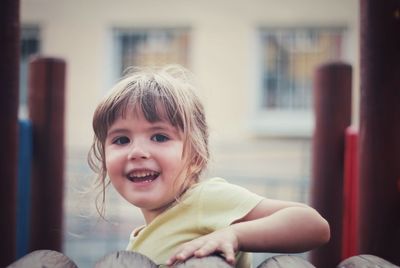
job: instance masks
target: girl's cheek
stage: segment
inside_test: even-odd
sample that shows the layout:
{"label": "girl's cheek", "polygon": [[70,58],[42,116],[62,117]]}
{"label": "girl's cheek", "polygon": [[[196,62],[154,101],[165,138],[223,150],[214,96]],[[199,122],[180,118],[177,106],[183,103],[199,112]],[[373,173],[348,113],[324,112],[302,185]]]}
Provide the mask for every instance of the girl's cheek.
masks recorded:
{"label": "girl's cheek", "polygon": [[109,148],[108,150],[106,147],[105,154],[105,158],[107,162],[107,159],[112,160],[116,158],[120,155],[121,155],[123,151],[122,150],[118,150],[113,148]]}
{"label": "girl's cheek", "polygon": [[114,169],[112,168],[116,166],[114,165],[117,165],[121,158],[117,152],[113,152],[109,151],[110,152],[106,152],[105,157],[105,163],[107,170]]}

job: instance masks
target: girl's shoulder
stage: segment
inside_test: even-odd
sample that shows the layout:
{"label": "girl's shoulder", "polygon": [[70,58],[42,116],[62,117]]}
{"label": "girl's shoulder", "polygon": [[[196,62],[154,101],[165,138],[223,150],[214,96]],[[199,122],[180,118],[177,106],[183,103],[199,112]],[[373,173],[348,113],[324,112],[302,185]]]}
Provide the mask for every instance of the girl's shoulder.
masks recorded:
{"label": "girl's shoulder", "polygon": [[263,197],[252,192],[243,187],[233,184],[222,178],[217,177],[204,180],[193,187],[189,193],[188,202],[186,203],[191,205],[191,211],[196,211],[197,226],[203,231],[210,231],[225,227],[248,214],[263,198]]}
{"label": "girl's shoulder", "polygon": [[220,185],[225,186],[230,184],[228,181],[220,177],[211,177],[213,178],[209,178],[203,179],[199,182],[193,185],[192,188],[197,188],[197,187],[201,188],[203,187],[207,187],[211,185]]}
{"label": "girl's shoulder", "polygon": [[219,177],[214,177],[212,178],[205,179],[198,183],[192,186],[190,190],[188,191],[188,195],[196,196],[201,199],[205,199],[206,201],[218,199],[219,200],[223,199],[232,200],[232,198],[247,198],[252,197],[258,199],[262,197],[254,193],[243,187],[229,182],[223,178]]}
{"label": "girl's shoulder", "polygon": [[234,184],[223,178],[219,177],[214,177],[206,179],[205,179],[198,183],[198,184],[194,185],[195,189],[197,187],[202,190],[204,191],[205,190],[215,192],[222,191],[222,190],[226,191],[230,191],[237,192],[235,191],[244,192],[250,192],[249,190],[244,187],[240,186],[241,185]]}
{"label": "girl's shoulder", "polygon": [[209,178],[203,179],[197,183],[193,184],[187,191],[185,195],[189,195],[200,194],[204,191],[206,191],[210,189],[220,190],[225,187],[229,187],[230,183],[226,180],[222,178],[218,177],[211,177],[213,178]]}

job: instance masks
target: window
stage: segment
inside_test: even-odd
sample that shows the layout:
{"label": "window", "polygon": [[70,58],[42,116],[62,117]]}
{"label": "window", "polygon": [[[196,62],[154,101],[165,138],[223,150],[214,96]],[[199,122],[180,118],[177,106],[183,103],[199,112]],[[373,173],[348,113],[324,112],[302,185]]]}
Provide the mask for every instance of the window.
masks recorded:
{"label": "window", "polygon": [[19,88],[20,86],[19,95],[20,117],[26,117],[27,113],[28,97],[28,71],[29,59],[35,54],[39,53],[40,49],[39,31],[38,27],[34,26],[22,26],[21,31],[20,40],[21,38],[20,65],[20,73]]}
{"label": "window", "polygon": [[114,37],[116,41],[117,53],[116,57],[117,61],[117,74],[118,76],[132,66],[158,66],[166,64],[179,64],[188,67],[189,61],[189,29],[185,28],[150,28],[146,29],[116,29],[114,32]]}
{"label": "window", "polygon": [[262,28],[259,33],[260,39],[260,73],[259,92],[257,95],[257,116],[259,118],[257,125],[260,131],[274,132],[276,130],[282,134],[285,132],[298,132],[308,133],[311,131],[312,119],[312,84],[314,69],[320,64],[332,60],[339,60],[343,58],[344,38],[344,28],[306,28],[274,29]]}

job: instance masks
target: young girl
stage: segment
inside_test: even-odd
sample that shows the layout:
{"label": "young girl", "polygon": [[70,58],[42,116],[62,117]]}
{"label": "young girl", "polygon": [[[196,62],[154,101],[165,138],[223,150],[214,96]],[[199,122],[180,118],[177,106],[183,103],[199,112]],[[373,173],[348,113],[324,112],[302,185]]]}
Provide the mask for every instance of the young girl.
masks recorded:
{"label": "young girl", "polygon": [[209,158],[208,143],[208,132],[203,107],[195,93],[187,71],[178,66],[169,66],[161,69],[142,69],[134,72],[117,83],[106,98],[99,104],[94,114],[93,125],[95,135],[89,160],[93,169],[98,172],[103,191],[102,198],[104,203],[107,176],[120,195],[133,205],[141,209],[146,225],[133,231],[131,235],[128,250],[136,251],[149,257],[157,263],[170,265],[194,257],[202,257],[217,253],[222,254],[227,262],[238,267],[251,267],[251,261],[247,252],[303,252],[321,245],[330,239],[329,224],[313,209],[303,204],[264,198],[238,186],[233,185],[220,178],[200,180],[201,174],[206,167]]}

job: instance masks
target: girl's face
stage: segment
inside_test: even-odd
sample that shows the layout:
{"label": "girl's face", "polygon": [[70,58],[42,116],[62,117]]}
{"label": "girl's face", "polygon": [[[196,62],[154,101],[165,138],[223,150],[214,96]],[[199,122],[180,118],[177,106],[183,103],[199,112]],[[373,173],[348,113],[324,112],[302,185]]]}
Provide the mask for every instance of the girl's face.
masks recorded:
{"label": "girl's face", "polygon": [[172,204],[180,194],[181,187],[185,179],[184,160],[182,158],[183,146],[182,133],[168,122],[162,121],[152,123],[147,121],[140,109],[128,110],[125,117],[119,117],[111,126],[108,131],[105,143],[105,154],[107,171],[112,184],[115,188],[127,201],[141,209],[147,223],[148,223]]}

